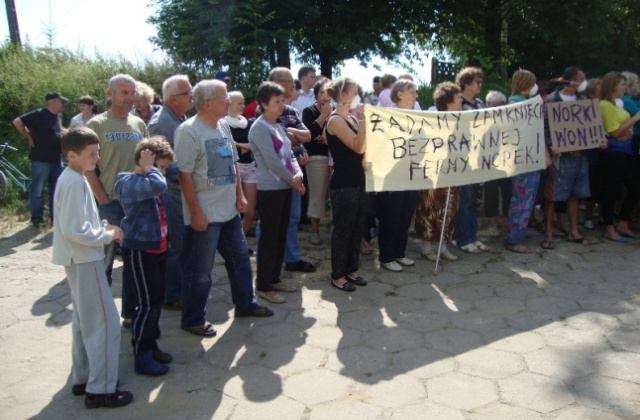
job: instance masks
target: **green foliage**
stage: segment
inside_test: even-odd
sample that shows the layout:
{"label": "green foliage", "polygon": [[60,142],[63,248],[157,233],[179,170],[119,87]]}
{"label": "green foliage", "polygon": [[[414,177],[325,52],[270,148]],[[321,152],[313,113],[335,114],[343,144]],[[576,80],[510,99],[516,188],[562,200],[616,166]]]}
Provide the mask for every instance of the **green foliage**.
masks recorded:
{"label": "green foliage", "polygon": [[436,10],[436,30],[429,29],[422,37],[423,44],[435,49],[439,55],[453,57],[461,66],[468,65],[480,66],[488,72],[494,72],[506,77],[519,67],[531,69],[540,80],[556,77],[569,65],[578,65],[590,75],[601,75],[611,70],[636,69],[640,68],[640,56],[634,52],[640,47],[640,20],[631,17],[640,15],[640,3],[636,0],[619,0],[615,2],[600,0],[570,0],[555,3],[551,6],[546,2],[532,2],[528,0],[460,0],[456,1],[434,0],[433,5]]}
{"label": "green foliage", "polygon": [[[33,48],[29,46],[17,47],[8,41],[0,46],[0,95],[2,102],[0,109],[0,143],[8,142],[20,151],[7,153],[7,158],[25,173],[29,174],[29,165],[26,141],[11,124],[15,118],[31,110],[44,106],[44,97],[48,91],[58,91],[64,96],[70,99],[63,112],[63,125],[67,125],[71,117],[79,112],[77,100],[80,96],[89,95],[95,98],[102,109],[105,101],[108,81],[113,75],[120,73],[128,73],[138,80],[143,80],[159,91],[164,79],[175,73],[177,69],[168,62],[162,63],[147,61],[140,65],[132,63],[121,57],[111,57],[99,56],[92,58],[63,49]],[[20,196],[12,195],[3,200],[2,207],[10,205]]]}

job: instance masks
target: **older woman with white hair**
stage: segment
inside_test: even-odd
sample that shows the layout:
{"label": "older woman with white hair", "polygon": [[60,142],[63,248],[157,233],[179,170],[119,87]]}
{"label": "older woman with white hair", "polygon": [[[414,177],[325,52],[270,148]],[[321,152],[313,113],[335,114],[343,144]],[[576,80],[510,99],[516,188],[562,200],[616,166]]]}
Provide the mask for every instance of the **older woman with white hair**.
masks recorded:
{"label": "older woman with white hair", "polygon": [[131,113],[140,118],[147,124],[153,115],[163,107],[153,103],[155,96],[155,92],[152,87],[140,81],[136,81],[136,91],[134,103],[134,107]]}
{"label": "older woman with white hair", "polygon": [[[376,215],[379,221],[378,227],[379,243],[379,260],[381,267],[393,272],[399,272],[403,270],[403,266],[413,266],[416,262],[406,257],[406,249],[410,224],[416,209],[418,198],[418,192],[413,190],[405,191],[386,191],[376,193],[375,201]],[[416,85],[412,80],[404,79],[399,79],[391,86],[390,98],[399,109],[413,110],[417,100]]]}

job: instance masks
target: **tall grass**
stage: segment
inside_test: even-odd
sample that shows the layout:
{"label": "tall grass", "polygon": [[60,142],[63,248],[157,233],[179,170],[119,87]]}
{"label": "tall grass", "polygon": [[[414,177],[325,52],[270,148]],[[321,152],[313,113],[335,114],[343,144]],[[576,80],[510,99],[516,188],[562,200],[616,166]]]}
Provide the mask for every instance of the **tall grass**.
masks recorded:
{"label": "tall grass", "polygon": [[[114,75],[120,73],[128,73],[136,79],[144,81],[160,92],[163,80],[176,72],[176,67],[168,62],[157,62],[147,61],[140,65],[134,64],[122,57],[98,56],[92,59],[81,53],[73,53],[65,49],[33,48],[29,45],[18,47],[7,41],[0,46],[0,97],[2,101],[0,108],[0,143],[8,142],[20,150],[6,154],[7,158],[25,173],[29,174],[29,165],[26,140],[18,134],[11,123],[15,118],[31,110],[44,106],[44,97],[48,91],[58,91],[64,96],[70,99],[62,115],[63,125],[67,126],[71,117],[79,112],[77,99],[84,95],[90,95],[98,101],[101,111],[106,100],[106,91],[108,80]],[[8,196],[0,203],[0,212],[15,212],[24,211],[23,199],[20,194],[10,191]]]}

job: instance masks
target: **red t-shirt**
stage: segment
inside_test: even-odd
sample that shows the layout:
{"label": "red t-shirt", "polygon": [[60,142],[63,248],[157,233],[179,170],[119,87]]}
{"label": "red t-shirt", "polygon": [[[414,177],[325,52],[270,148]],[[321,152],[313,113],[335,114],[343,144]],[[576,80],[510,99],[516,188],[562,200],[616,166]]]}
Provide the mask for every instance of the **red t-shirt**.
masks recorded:
{"label": "red t-shirt", "polygon": [[155,254],[160,254],[166,252],[168,248],[168,224],[166,211],[162,202],[162,195],[158,194],[155,198],[156,206],[156,210],[159,216],[161,232],[161,242],[159,250],[149,250],[145,252]]}

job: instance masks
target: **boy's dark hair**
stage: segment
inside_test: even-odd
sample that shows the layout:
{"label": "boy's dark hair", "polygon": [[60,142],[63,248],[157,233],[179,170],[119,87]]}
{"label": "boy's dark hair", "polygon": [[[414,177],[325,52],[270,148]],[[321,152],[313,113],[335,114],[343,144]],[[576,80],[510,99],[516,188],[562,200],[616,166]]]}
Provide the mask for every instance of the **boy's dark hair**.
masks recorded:
{"label": "boy's dark hair", "polygon": [[91,129],[84,126],[75,126],[65,130],[64,129],[61,139],[62,150],[64,157],[70,151],[71,151],[79,155],[88,145],[99,144],[99,136]]}
{"label": "boy's dark hair", "polygon": [[302,77],[307,76],[309,72],[314,72],[316,71],[315,67],[307,65],[305,65],[300,68],[298,72],[298,79],[302,79]]}
{"label": "boy's dark hair", "polygon": [[164,136],[155,136],[148,138],[144,139],[136,145],[135,154],[135,164],[138,166],[142,150],[150,150],[154,155],[156,159],[169,158],[173,161],[175,157],[171,146],[167,140]]}

